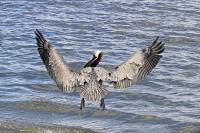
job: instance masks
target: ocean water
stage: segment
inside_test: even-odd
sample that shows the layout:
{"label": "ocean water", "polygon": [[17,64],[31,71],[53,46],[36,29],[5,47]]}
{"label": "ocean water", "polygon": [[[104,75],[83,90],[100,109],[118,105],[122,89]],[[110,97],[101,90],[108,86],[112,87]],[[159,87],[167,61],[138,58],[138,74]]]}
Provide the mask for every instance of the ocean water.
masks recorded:
{"label": "ocean water", "polygon": [[[83,132],[120,133],[152,133],[193,133],[200,129],[200,38],[200,1],[196,0],[179,0],[175,1],[169,0],[162,1],[158,0],[79,0],[75,1],[61,0],[48,0],[44,1],[36,0],[32,1],[26,0],[1,0],[0,3],[0,132],[39,132],[43,133],[56,132]],[[62,93],[56,86],[54,82],[49,76],[38,54],[34,32],[38,28],[52,44],[56,48],[57,48],[71,67],[76,68],[80,68],[92,57],[92,53],[96,50],[102,50],[104,53],[100,66],[109,66],[116,65],[125,60],[138,49],[144,48],[148,45],[158,36],[166,43],[166,48],[162,58],[157,66],[149,76],[137,84],[125,89],[114,89],[108,85],[109,93],[105,100],[106,104],[106,110],[102,111],[99,107],[99,102],[86,102],[86,108],[82,111],[79,110],[80,98],[78,94],[74,94]]]}

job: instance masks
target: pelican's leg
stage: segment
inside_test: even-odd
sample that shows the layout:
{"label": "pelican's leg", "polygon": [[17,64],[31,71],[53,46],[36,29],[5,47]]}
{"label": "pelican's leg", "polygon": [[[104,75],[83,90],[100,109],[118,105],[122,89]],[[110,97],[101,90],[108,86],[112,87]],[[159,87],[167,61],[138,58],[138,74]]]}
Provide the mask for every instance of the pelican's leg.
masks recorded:
{"label": "pelican's leg", "polygon": [[104,98],[101,99],[100,108],[101,106],[104,111],[105,109],[105,105]]}
{"label": "pelican's leg", "polygon": [[83,98],[81,99],[80,110],[83,110],[81,109],[85,107],[85,99]]}

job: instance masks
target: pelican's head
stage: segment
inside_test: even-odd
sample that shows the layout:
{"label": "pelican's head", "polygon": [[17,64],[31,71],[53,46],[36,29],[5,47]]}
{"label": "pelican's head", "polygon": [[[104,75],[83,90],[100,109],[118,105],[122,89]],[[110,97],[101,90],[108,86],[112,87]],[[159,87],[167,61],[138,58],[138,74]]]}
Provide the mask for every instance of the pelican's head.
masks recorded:
{"label": "pelican's head", "polygon": [[97,58],[101,56],[102,56],[103,52],[99,50],[95,51],[93,54],[93,58]]}
{"label": "pelican's head", "polygon": [[93,53],[93,57],[84,67],[84,68],[87,67],[96,67],[99,63],[103,55],[103,52],[98,50]]}

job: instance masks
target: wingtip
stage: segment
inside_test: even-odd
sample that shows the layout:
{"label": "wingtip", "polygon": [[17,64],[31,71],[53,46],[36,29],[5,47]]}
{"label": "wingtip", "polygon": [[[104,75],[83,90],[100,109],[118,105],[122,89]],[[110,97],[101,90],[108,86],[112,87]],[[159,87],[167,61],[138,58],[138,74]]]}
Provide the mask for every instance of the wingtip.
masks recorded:
{"label": "wingtip", "polygon": [[165,50],[165,43],[162,41],[158,41],[159,37],[158,35],[156,38],[150,46],[149,48],[151,49],[153,53],[160,54]]}
{"label": "wingtip", "polygon": [[153,43],[154,44],[159,40],[159,36],[157,36]]}
{"label": "wingtip", "polygon": [[40,47],[45,44],[43,43],[47,41],[46,40],[42,34],[38,29],[35,29],[35,38],[37,42],[38,47]]}
{"label": "wingtip", "polygon": [[37,37],[41,39],[45,39],[42,33],[37,29],[35,31],[36,38]]}
{"label": "wingtip", "polygon": [[37,35],[41,34],[41,32],[37,29],[35,29],[34,33]]}
{"label": "wingtip", "polygon": [[155,40],[158,40],[160,37],[158,35]]}
{"label": "wingtip", "polygon": [[35,31],[35,33],[39,31],[38,29],[35,29],[34,33]]}

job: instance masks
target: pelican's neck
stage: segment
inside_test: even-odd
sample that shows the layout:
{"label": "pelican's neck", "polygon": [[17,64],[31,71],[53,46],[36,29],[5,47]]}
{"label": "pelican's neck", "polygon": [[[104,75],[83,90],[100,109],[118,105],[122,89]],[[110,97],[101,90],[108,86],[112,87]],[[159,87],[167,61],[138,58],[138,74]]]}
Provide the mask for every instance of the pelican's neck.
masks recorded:
{"label": "pelican's neck", "polygon": [[89,67],[96,67],[99,63],[102,57],[102,54],[101,54],[97,57],[93,56],[93,58],[87,63],[86,64],[84,67],[84,68]]}

